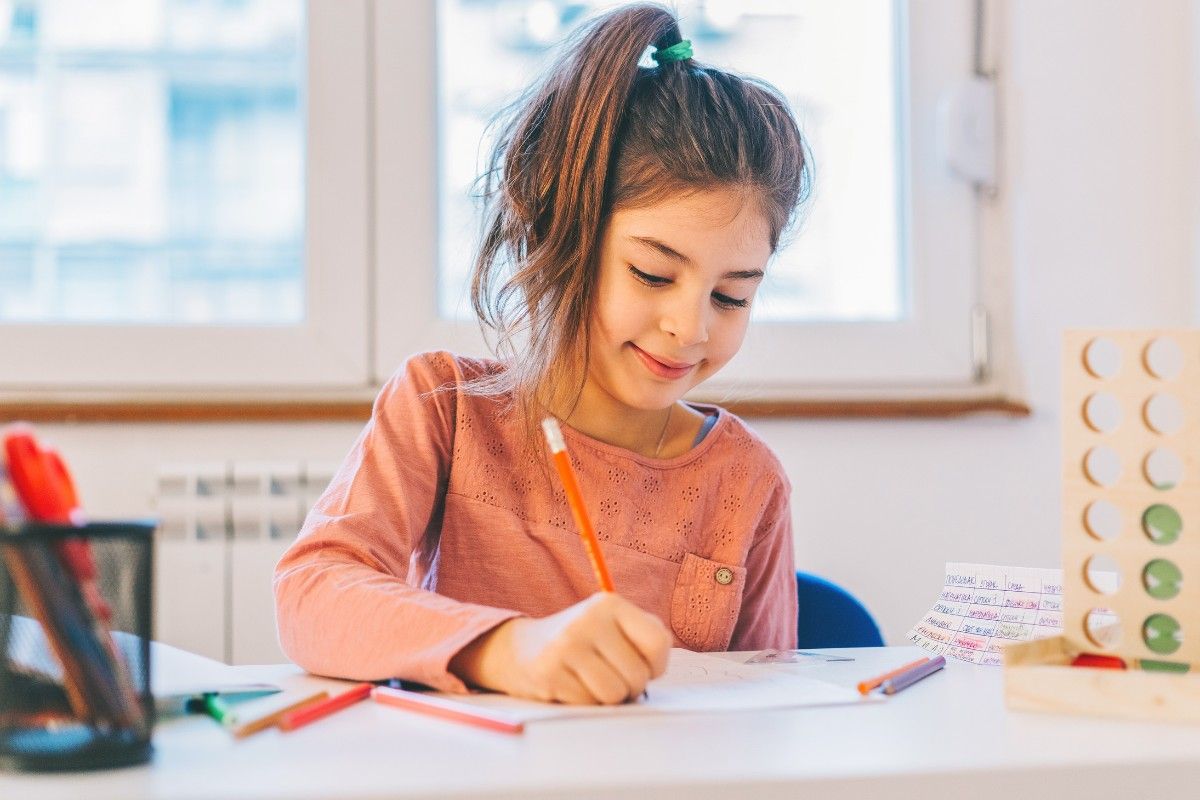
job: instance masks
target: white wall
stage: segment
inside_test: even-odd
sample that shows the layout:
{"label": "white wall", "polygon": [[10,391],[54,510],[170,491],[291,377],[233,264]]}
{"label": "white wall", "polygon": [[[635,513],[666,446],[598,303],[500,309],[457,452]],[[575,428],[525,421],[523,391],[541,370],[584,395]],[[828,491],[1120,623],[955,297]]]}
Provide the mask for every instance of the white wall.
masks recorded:
{"label": "white wall", "polygon": [[[1037,566],[1059,564],[1058,341],[1067,326],[1172,326],[1192,323],[1194,300],[1197,152],[1194,4],[1181,0],[1013,0],[1005,5],[1005,190],[992,224],[999,225],[1000,243],[987,257],[1011,262],[1011,272],[989,280],[1012,306],[1013,353],[1034,412],[1030,419],[981,418],[938,421],[760,421],[753,423],[777,449],[793,481],[798,564],[846,585],[865,600],[894,644],[933,602],[947,559]],[[44,433],[65,451],[78,473],[87,506],[96,517],[145,514],[148,510],[156,466],[165,461],[231,459],[340,459],[359,428],[352,424],[262,425],[191,425],[43,426]]]}

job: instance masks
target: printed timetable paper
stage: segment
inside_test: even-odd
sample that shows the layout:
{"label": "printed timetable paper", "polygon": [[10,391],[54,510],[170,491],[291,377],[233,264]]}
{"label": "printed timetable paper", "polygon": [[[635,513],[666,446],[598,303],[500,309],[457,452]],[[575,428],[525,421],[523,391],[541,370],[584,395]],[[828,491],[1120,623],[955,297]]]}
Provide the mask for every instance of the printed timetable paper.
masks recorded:
{"label": "printed timetable paper", "polygon": [[970,663],[1001,666],[1003,660],[1001,650],[1004,644],[1053,636],[1062,633],[1062,574],[1060,569],[1010,567],[952,562],[947,563],[943,588],[933,607],[908,633],[908,639],[932,653]]}

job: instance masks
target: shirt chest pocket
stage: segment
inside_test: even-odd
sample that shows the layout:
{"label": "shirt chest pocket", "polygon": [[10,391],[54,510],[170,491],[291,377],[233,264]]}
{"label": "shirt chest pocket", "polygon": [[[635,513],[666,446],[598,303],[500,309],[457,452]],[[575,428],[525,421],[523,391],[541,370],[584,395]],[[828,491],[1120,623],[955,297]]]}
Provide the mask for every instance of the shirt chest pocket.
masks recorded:
{"label": "shirt chest pocket", "polygon": [[745,567],[710,560],[688,553],[685,557],[673,590],[671,604],[671,625],[675,634],[686,648],[695,651],[716,651],[727,649],[739,615],[746,577]]}

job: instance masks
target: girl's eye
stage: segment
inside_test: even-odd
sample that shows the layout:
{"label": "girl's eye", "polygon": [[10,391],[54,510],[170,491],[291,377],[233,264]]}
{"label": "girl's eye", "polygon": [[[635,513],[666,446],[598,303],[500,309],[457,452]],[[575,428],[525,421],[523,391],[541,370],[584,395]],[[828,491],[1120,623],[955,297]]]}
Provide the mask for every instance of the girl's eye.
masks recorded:
{"label": "girl's eye", "polygon": [[719,293],[712,293],[713,302],[719,307],[729,309],[735,309],[744,308],[748,306],[750,302],[748,298],[742,299],[733,298]]}
{"label": "girl's eye", "polygon": [[[629,271],[639,281],[651,287],[660,287],[672,283],[672,279],[645,272],[630,264]],[[715,292],[710,296],[717,307],[724,309],[739,309],[748,307],[750,303],[749,298],[738,299],[721,293]]]}
{"label": "girl's eye", "polygon": [[636,279],[650,286],[660,286],[668,284],[672,281],[668,278],[647,273],[631,265],[629,269]]}

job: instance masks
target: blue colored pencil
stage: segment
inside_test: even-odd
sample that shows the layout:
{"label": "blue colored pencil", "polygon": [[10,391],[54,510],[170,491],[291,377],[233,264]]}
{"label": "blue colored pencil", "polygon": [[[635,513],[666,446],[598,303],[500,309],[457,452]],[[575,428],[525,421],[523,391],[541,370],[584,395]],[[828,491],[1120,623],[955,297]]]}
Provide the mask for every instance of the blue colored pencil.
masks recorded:
{"label": "blue colored pencil", "polygon": [[916,666],[911,669],[884,682],[881,686],[883,692],[889,695],[894,694],[914,684],[924,678],[942,669],[946,663],[945,656],[939,656]]}

